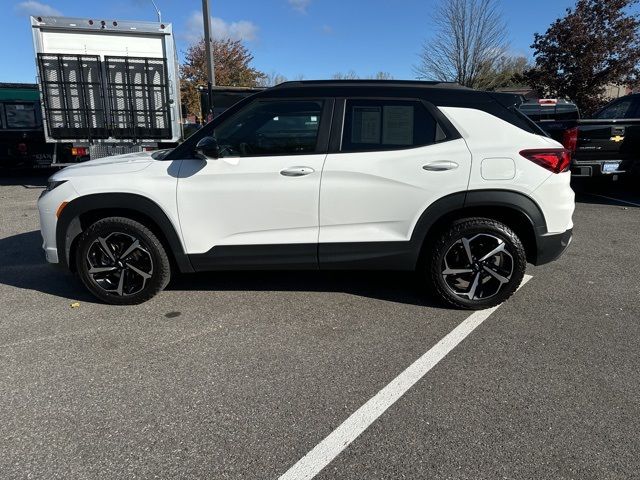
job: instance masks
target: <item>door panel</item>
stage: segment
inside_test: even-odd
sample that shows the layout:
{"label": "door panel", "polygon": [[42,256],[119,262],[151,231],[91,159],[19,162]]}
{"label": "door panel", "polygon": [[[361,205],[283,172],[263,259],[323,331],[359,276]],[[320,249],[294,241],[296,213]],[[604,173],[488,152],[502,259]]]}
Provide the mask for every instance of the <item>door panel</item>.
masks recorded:
{"label": "door panel", "polygon": [[[317,243],[318,233],[318,200],[321,170],[326,154],[307,155],[221,158],[216,160],[184,160],[180,169],[178,185],[178,206],[184,241],[188,254],[204,253],[219,245],[253,245]],[[314,172],[301,176],[285,176],[280,172],[300,165],[309,168]]]}
{"label": "door panel", "polygon": [[[320,207],[320,243],[373,242],[408,241],[419,217],[428,206],[436,200],[449,194],[466,190],[470,176],[471,155],[463,139],[459,139],[413,149],[377,152],[337,153],[327,155],[322,179]],[[447,168],[423,168],[446,164]]]}
{"label": "door panel", "polygon": [[[180,168],[177,192],[177,200],[182,232],[187,251],[191,255],[217,257],[202,263],[212,266],[222,263],[243,261],[242,256],[265,256],[260,261],[264,263],[287,254],[279,248],[274,256],[269,254],[270,249],[233,249],[220,247],[245,246],[278,246],[287,244],[316,245],[319,231],[319,196],[321,172],[326,155],[326,145],[331,117],[332,102],[324,99],[283,100],[257,99],[207,133],[217,138],[218,154],[212,152],[209,159],[185,159]],[[317,264],[317,248],[308,259]],[[301,257],[299,248],[294,255]]]}

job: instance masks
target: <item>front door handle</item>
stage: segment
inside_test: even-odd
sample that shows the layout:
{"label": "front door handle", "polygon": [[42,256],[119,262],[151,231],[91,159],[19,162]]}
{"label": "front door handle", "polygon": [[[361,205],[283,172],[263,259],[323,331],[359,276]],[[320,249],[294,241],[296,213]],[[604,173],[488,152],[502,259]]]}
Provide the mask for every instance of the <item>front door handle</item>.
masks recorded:
{"label": "front door handle", "polygon": [[289,177],[299,177],[309,175],[315,171],[313,168],[305,166],[296,166],[294,167],[290,167],[285,169],[280,172],[281,175]]}
{"label": "front door handle", "polygon": [[437,161],[424,165],[422,168],[427,171],[432,171],[436,172],[452,170],[456,169],[459,165],[457,163],[450,161]]}

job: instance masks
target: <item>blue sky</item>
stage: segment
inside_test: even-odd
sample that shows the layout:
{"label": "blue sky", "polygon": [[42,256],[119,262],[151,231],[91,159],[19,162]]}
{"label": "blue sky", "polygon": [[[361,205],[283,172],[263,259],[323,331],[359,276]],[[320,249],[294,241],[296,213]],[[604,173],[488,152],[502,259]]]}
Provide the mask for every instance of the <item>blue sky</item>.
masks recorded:
{"label": "blue sky", "polygon": [[[302,76],[307,79],[329,78],[336,72],[354,71],[362,77],[380,71],[390,72],[396,79],[415,78],[412,68],[416,63],[421,46],[430,37],[430,14],[438,0],[210,0],[213,18],[213,27],[217,34],[242,39],[255,56],[254,66],[267,73],[276,72],[292,79]],[[0,17],[0,30],[3,40],[0,52],[0,82],[35,82],[34,56],[28,14],[57,14],[98,19],[155,20],[156,15],[150,0],[112,0],[108,1],[86,0],[2,0],[4,8]],[[575,0],[502,0],[502,8],[510,35],[512,53],[529,56],[534,31],[543,32],[553,20],[563,15],[565,8],[574,5]],[[173,24],[178,50],[182,53],[192,39],[199,37],[202,25],[200,0],[156,0],[165,22]]]}

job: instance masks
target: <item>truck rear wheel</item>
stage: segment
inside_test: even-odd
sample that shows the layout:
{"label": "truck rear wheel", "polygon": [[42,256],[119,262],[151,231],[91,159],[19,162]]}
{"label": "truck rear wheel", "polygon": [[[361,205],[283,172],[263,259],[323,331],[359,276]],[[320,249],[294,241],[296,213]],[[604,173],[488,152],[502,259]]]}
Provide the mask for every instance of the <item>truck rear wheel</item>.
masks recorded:
{"label": "truck rear wheel", "polygon": [[153,232],[139,222],[124,217],[111,217],[97,221],[82,233],[76,251],[76,267],[82,281],[89,291],[99,299],[107,303],[117,305],[130,305],[142,303],[150,299],[166,287],[170,279],[170,263],[162,244]]}

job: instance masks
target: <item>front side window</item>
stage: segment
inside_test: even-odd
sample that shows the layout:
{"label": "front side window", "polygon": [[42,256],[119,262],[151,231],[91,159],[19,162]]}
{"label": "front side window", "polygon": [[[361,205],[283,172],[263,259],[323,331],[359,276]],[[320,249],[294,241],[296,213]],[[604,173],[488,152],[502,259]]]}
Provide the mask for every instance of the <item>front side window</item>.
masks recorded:
{"label": "front side window", "polygon": [[214,133],[220,149],[221,157],[239,157],[269,155],[315,154],[323,105],[323,101],[293,101],[256,101],[245,108],[216,128]]}
{"label": "front side window", "polygon": [[436,121],[421,102],[387,99],[383,100],[347,100],[346,106],[341,152],[388,150],[412,148],[431,144],[435,142],[437,125]]}
{"label": "front side window", "polygon": [[631,99],[627,99],[618,102],[606,108],[600,112],[597,116],[597,118],[602,119],[616,119],[631,118],[633,115],[632,109],[633,103]]}
{"label": "front side window", "polygon": [[14,129],[32,129],[39,127],[35,109],[35,104],[31,103],[5,103],[5,111],[7,123],[7,128]]}

